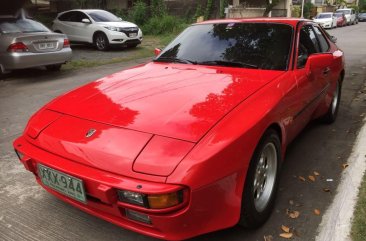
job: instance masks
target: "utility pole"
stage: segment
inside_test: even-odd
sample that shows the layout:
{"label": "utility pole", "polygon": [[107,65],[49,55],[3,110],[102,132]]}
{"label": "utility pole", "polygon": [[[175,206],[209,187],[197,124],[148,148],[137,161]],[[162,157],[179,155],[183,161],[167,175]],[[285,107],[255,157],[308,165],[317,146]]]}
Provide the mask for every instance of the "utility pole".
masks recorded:
{"label": "utility pole", "polygon": [[301,18],[304,18],[304,4],[305,0],[302,0],[301,14]]}

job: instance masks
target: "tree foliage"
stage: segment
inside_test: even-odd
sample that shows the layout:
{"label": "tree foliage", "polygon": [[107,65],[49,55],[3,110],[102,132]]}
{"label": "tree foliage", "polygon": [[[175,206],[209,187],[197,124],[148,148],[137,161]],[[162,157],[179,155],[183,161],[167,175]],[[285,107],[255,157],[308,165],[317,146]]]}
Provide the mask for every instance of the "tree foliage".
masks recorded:
{"label": "tree foliage", "polygon": [[210,17],[212,13],[213,5],[213,0],[207,0],[206,10],[205,11],[204,16],[205,20],[208,20]]}
{"label": "tree foliage", "polygon": [[274,7],[279,3],[279,0],[266,0],[265,3],[266,3],[266,7],[264,12],[263,15],[264,17],[268,17],[270,12],[271,12]]}
{"label": "tree foliage", "polygon": [[167,14],[167,11],[166,6],[163,0],[151,0],[151,7],[150,5],[151,12],[151,16],[154,17],[159,17],[163,16]]}

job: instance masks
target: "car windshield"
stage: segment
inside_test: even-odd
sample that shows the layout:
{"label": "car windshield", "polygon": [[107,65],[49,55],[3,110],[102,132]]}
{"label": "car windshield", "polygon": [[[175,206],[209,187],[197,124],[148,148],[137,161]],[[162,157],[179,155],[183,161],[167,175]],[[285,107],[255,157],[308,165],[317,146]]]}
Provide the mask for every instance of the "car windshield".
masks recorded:
{"label": "car windshield", "polygon": [[366,13],[360,13],[359,16],[366,17]]}
{"label": "car windshield", "polygon": [[326,18],[332,18],[332,14],[319,14],[317,18],[319,19]]}
{"label": "car windshield", "polygon": [[113,14],[106,11],[90,11],[92,12],[88,12],[89,16],[96,22],[118,22],[122,20]]}
{"label": "car windshield", "polygon": [[338,17],[342,17],[343,15],[343,13],[335,13],[334,15]]}
{"label": "car windshield", "polygon": [[337,12],[343,12],[345,14],[350,14],[351,12],[351,10],[337,10]]}
{"label": "car windshield", "polygon": [[157,62],[176,62],[190,64],[215,65],[235,67],[280,70],[286,70],[289,58],[293,30],[291,26],[283,24],[263,23],[220,23],[216,24],[201,24],[190,26],[163,50],[161,54],[154,60]]}
{"label": "car windshield", "polygon": [[49,32],[50,30],[40,23],[29,19],[0,19],[0,32],[3,33],[24,33],[43,32]]}

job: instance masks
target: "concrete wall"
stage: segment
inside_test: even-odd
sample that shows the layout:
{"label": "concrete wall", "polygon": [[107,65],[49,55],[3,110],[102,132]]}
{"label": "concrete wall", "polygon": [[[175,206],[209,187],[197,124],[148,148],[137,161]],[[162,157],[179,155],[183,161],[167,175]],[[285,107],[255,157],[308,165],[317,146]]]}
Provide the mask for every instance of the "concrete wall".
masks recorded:
{"label": "concrete wall", "polygon": [[256,17],[262,17],[265,10],[265,8],[253,8],[235,7],[231,7],[233,8],[229,8],[228,17],[229,18],[241,18]]}
{"label": "concrete wall", "polygon": [[[263,7],[245,7],[245,5],[241,5],[239,6],[234,6],[229,8],[228,17],[231,18],[239,18],[258,17],[262,17],[265,10],[265,8]],[[291,15],[291,1],[289,0],[280,0],[280,1],[273,9],[270,16],[275,17],[290,17]]]}

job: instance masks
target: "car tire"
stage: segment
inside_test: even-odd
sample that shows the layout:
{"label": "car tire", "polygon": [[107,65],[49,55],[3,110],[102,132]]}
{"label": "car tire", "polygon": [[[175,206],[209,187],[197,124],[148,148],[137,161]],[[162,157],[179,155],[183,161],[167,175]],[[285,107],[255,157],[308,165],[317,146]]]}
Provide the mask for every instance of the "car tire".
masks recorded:
{"label": "car tire", "polygon": [[52,65],[47,65],[46,68],[48,71],[60,71],[60,70],[62,66],[62,64],[56,64]]}
{"label": "car tire", "polygon": [[96,48],[101,51],[105,51],[109,49],[109,41],[107,37],[104,33],[100,32],[98,33],[96,33],[94,37],[93,42]]}
{"label": "car tire", "polygon": [[341,98],[341,93],[342,85],[341,78],[337,81],[337,85],[335,91],[334,90],[332,101],[327,111],[327,112],[321,119],[323,123],[330,124],[334,122],[336,120],[339,108],[339,106]]}
{"label": "car tire", "polygon": [[279,166],[281,162],[281,143],[277,132],[273,129],[268,129],[261,139],[255,151],[250,164],[245,183],[242,199],[240,220],[239,221],[239,225],[247,228],[256,228],[262,225],[269,217],[273,209],[278,183],[278,178]]}

